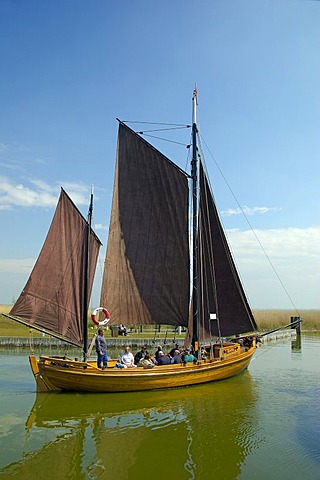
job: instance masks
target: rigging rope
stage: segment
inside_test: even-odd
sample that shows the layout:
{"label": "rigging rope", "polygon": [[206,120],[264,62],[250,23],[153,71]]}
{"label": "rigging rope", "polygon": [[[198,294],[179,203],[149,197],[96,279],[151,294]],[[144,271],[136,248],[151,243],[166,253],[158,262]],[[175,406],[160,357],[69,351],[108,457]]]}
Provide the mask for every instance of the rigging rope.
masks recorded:
{"label": "rigging rope", "polygon": [[187,128],[190,126],[184,126],[182,127],[164,128],[158,129],[154,129],[141,131],[135,132],[142,135],[146,133],[153,132],[166,131],[177,130]]}
{"label": "rigging rope", "polygon": [[[189,146],[184,143],[179,142],[175,141],[160,137],[152,135],[145,135],[143,136],[150,137],[156,139],[165,141],[171,143],[183,146],[187,148]],[[136,133],[143,134],[143,132],[142,132],[138,132]]]}
{"label": "rigging rope", "polygon": [[277,345],[277,342],[274,342],[274,344],[267,348],[263,349],[260,346],[259,350],[264,350],[259,354],[255,354],[253,358],[251,359],[251,363],[259,358],[264,354],[268,352]]}
{"label": "rigging rope", "polygon": [[189,149],[190,145],[165,138],[151,135],[148,134],[148,132],[156,132],[174,130],[182,129],[191,128],[191,125],[182,124],[178,124],[159,122],[134,121],[129,120],[122,121],[122,123],[142,124],[149,125],[159,125],[169,127],[171,128],[166,128],[154,129],[142,131],[137,131],[135,132],[146,137],[148,137],[156,139],[183,146]]}
{"label": "rigging rope", "polygon": [[33,337],[33,330],[31,327],[29,330],[29,343],[30,353],[33,354],[34,354]]}
{"label": "rigging rope", "polygon": [[[249,227],[256,239],[261,249],[269,263],[280,284],[285,292],[295,311],[299,314],[298,310],[293,301],[288,291],[282,281],[271,260],[268,255],[259,238],[242,207],[241,206],[238,200],[226,178],[223,173],[219,165],[210,150],[204,139],[199,134],[199,142],[201,147],[201,139],[202,139],[206,147],[218,170],[226,184],[229,190],[238,206],[246,221]],[[202,151],[202,146],[201,149]]]}
{"label": "rigging rope", "polygon": [[183,124],[179,124],[160,122],[156,122],[138,121],[124,120],[121,122],[126,123],[143,124],[156,125],[171,126],[180,127],[189,128],[192,126],[190,125]]}

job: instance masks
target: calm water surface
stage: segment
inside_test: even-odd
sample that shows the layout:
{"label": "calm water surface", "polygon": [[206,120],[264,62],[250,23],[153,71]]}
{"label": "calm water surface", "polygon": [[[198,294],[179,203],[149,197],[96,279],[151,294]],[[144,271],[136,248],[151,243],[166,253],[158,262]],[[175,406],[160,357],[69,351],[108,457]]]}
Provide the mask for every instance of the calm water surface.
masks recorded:
{"label": "calm water surface", "polygon": [[26,354],[0,352],[0,478],[39,479],[87,479],[130,480],[151,478],[201,479],[320,480],[320,369],[319,365],[320,337],[303,336],[301,343],[287,339],[281,342],[266,343],[258,349],[248,371],[232,379],[200,386],[167,391],[121,394],[35,394],[35,385]]}

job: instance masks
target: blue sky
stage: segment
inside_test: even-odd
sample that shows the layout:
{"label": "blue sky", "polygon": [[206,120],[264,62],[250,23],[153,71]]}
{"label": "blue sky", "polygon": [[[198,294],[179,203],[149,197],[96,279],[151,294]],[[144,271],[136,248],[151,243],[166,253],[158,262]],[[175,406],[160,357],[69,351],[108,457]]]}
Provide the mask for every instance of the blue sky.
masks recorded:
{"label": "blue sky", "polygon": [[[199,97],[198,120],[206,161],[219,210],[252,308],[320,308],[319,269],[320,224],[319,220],[320,90],[320,1],[263,1],[165,0],[158,2],[147,0],[54,0],[0,0],[0,226],[0,303],[9,303],[18,296],[25,283],[40,250],[52,217],[61,186],[65,188],[85,215],[92,183],[96,193],[94,223],[105,248],[113,182],[117,128],[116,119],[187,124],[191,122],[191,100],[193,88],[197,82]],[[155,140],[155,145],[184,168],[188,156],[185,147]],[[103,262],[100,258],[92,306],[97,307]],[[190,135],[187,130],[171,133],[169,138],[187,144]],[[239,214],[239,206],[246,212],[246,218]],[[270,259],[265,257],[256,235]]]}

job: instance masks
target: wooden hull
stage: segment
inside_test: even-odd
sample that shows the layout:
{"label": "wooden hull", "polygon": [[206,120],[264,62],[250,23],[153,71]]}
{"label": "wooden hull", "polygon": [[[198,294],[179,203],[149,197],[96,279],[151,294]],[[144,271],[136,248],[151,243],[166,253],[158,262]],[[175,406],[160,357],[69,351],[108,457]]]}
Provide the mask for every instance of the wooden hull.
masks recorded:
{"label": "wooden hull", "polygon": [[104,370],[98,369],[93,362],[78,362],[67,359],[48,357],[41,357],[38,361],[35,356],[30,356],[30,364],[36,380],[38,392],[65,390],[81,392],[98,392],[102,393],[140,391],[172,388],[195,385],[203,383],[221,380],[237,375],[248,367],[255,350],[255,345],[249,348],[226,353],[219,359],[201,361],[196,364],[157,366],[151,369],[136,368],[128,369],[118,369],[111,366]]}

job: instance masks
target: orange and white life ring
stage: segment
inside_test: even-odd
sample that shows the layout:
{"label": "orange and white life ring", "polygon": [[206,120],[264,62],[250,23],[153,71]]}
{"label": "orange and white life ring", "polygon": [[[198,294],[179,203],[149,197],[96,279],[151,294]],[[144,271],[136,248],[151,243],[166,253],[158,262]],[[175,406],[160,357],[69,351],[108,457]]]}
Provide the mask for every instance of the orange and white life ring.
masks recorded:
{"label": "orange and white life ring", "polygon": [[[91,316],[93,323],[99,326],[105,325],[109,322],[110,318],[110,314],[108,310],[103,307],[98,307],[94,309]],[[100,311],[104,313],[105,317],[105,318],[103,321],[99,322],[96,318],[97,315]]]}

